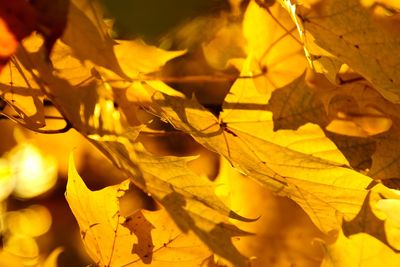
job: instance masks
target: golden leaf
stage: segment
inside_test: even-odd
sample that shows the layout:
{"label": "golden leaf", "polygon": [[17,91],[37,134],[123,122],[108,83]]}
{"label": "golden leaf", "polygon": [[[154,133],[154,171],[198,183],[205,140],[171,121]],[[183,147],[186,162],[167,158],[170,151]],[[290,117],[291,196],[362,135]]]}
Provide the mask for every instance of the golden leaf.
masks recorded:
{"label": "golden leaf", "polygon": [[348,238],[346,237],[340,232],[337,240],[332,244],[326,244],[322,243],[326,255],[321,266],[324,267],[328,267],[367,266],[365,267],[384,266],[394,267],[400,265],[400,255],[394,252],[378,240],[368,234],[362,233],[353,235]]}
{"label": "golden leaf", "polygon": [[[192,135],[196,140],[207,148],[224,156],[245,174],[259,181],[270,189],[279,194],[287,196],[297,202],[307,213],[318,227],[326,232],[340,227],[342,217],[349,219],[353,218],[359,211],[368,192],[367,188],[372,179],[348,168],[347,161],[333,143],[326,137],[321,129],[315,125],[309,125],[296,131],[273,131],[272,113],[265,110],[267,101],[266,96],[259,93],[251,79],[239,79],[233,86],[224,103],[224,110],[221,114],[219,120],[195,101],[162,95],[158,92],[153,97],[155,101],[154,108],[156,112],[166,119],[176,128]],[[316,144],[313,140],[320,140]]]}
{"label": "golden leaf", "polygon": [[[334,76],[339,71],[336,64],[346,64],[364,77],[387,99],[395,103],[400,103],[400,95],[398,88],[400,83],[398,69],[397,67],[400,61],[399,32],[397,17],[376,17],[360,4],[359,0],[343,1],[327,0],[329,1],[320,1],[309,8],[297,5],[286,4],[286,8],[297,15],[296,21],[299,27],[309,60],[312,66],[315,62],[322,65],[319,71]],[[332,68],[332,64],[336,66]]]}
{"label": "golden leaf", "polygon": [[193,234],[182,233],[164,210],[153,211],[139,210],[126,217],[122,216],[120,212],[119,199],[129,187],[129,181],[125,181],[118,185],[107,187],[98,191],[92,191],[87,188],[75,169],[72,157],[71,156],[66,195],[67,200],[80,226],[82,239],[91,258],[100,266],[145,266],[149,264],[156,266],[198,266],[207,261],[212,254]]}

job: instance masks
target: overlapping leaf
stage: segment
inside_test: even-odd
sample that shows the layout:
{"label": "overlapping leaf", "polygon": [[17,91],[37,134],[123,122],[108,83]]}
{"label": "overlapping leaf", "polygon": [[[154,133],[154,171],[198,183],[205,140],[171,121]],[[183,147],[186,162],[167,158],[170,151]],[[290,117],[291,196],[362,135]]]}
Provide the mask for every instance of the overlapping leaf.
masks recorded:
{"label": "overlapping leaf", "polygon": [[399,120],[399,106],[389,102],[372,89],[369,84],[362,82],[350,83],[340,87],[331,85],[319,75],[308,79],[304,75],[291,84],[274,92],[270,101],[269,108],[273,113],[274,124],[277,129],[293,129],[310,122],[320,125],[328,137],[332,139],[354,168],[361,170],[369,170],[369,175],[376,179],[383,179],[398,178],[399,170],[399,155],[396,149],[392,148],[398,144]]}
{"label": "overlapping leaf", "polygon": [[260,69],[258,73],[252,73],[256,75],[262,72],[269,74],[256,81],[259,85],[259,90],[268,91],[270,92],[287,84],[293,79],[299,76],[304,70],[307,64],[303,49],[296,30],[296,25],[292,22],[288,13],[277,3],[267,9],[261,6],[254,1],[250,1],[245,13],[243,21],[243,34],[247,42],[246,50],[247,54],[251,54],[257,62]]}
{"label": "overlapping leaf", "polygon": [[[309,86],[301,74],[305,68],[301,45],[293,32],[295,27],[278,4],[266,9],[251,1],[244,17],[243,31],[247,41],[248,58],[240,64],[244,78],[236,81],[224,101],[223,109],[218,118],[194,100],[188,100],[161,82],[130,82],[140,79],[141,75],[159,70],[168,60],[180,55],[182,51],[168,52],[137,41],[116,42],[108,35],[109,27],[103,22],[101,12],[96,3],[88,0],[72,0],[68,19],[68,25],[62,40],[54,47],[50,65],[41,40],[33,36],[18,53],[18,67],[5,75],[2,91],[18,92],[18,98],[26,91],[30,98],[45,93],[69,123],[86,137],[120,168],[130,175],[135,184],[162,204],[183,233],[193,233],[214,252],[238,266],[246,266],[247,260],[232,244],[232,236],[247,234],[229,223],[228,217],[247,220],[230,211],[214,194],[215,185],[205,177],[197,175],[186,166],[191,158],[159,157],[150,154],[134,141],[141,130],[140,121],[136,116],[143,92],[153,96],[145,102],[157,115],[170,122],[175,128],[193,136],[197,142],[227,158],[237,169],[276,193],[290,198],[303,208],[320,230],[327,232],[340,229],[344,218],[344,232],[348,238],[340,236],[336,244],[324,246],[330,258],[323,264],[361,264],[365,260],[353,247],[361,235],[375,248],[397,261],[397,257],[365,232],[394,248],[398,248],[397,218],[376,216],[375,204],[380,202],[383,213],[389,214],[387,200],[396,200],[395,196],[382,185],[372,187],[373,180],[361,173],[380,179],[398,177],[400,156],[390,150],[398,140],[398,107],[377,96],[368,84],[360,83],[342,88],[328,86],[325,92],[318,91],[320,85]],[[334,81],[341,65],[345,63],[363,76],[384,96],[392,102],[399,102],[397,66],[400,58],[392,53],[399,50],[396,28],[387,24],[396,18],[376,18],[355,1],[338,1],[328,0],[306,7],[295,6],[288,1],[283,1],[300,30],[307,57],[316,68]],[[166,214],[138,213],[127,219],[119,215],[118,196],[126,188],[126,184],[91,193],[85,186],[72,168],[67,196],[78,220],[91,255],[99,265],[114,266],[129,264],[163,264],[164,260],[182,262],[170,254],[164,244],[179,242],[194,244],[179,256],[184,262],[193,260],[200,265],[209,254],[208,250],[194,241],[183,238],[178,230],[160,230],[160,240],[152,240],[151,236],[166,219]],[[21,112],[30,116],[43,115],[39,110],[41,106],[20,105]],[[11,73],[19,73],[18,86],[8,87]],[[343,260],[343,253],[352,253],[353,257],[347,262]],[[106,200],[113,199],[109,204],[98,206]],[[345,137],[341,133],[349,133],[353,137]],[[279,20],[274,19],[271,14],[279,15]]]}
{"label": "overlapping leaf", "polygon": [[304,42],[309,61],[313,64],[321,64],[319,71],[327,73],[331,77],[336,75],[341,64],[346,64],[366,78],[385,98],[397,104],[400,100],[398,87],[400,83],[399,77],[400,47],[398,20],[397,16],[389,17],[375,17],[372,12],[363,7],[359,0],[343,1],[330,0],[328,1],[320,1],[308,8],[291,4],[290,1],[281,1],[292,14],[297,14],[294,18],[298,24]]}
{"label": "overlapping leaf", "polygon": [[[273,131],[272,113],[267,111],[268,93],[260,93],[265,89],[260,87],[256,79],[239,79],[233,86],[224,103],[223,111],[217,119],[194,100],[186,100],[156,93],[153,98],[155,103],[154,110],[178,129],[189,133],[200,143],[206,147],[226,157],[235,166],[247,175],[260,181],[269,188],[293,199],[305,210],[319,228],[324,231],[340,228],[340,218],[350,219],[354,218],[361,208],[368,193],[367,187],[373,180],[347,167],[348,163],[341,153],[317,125],[308,124],[295,131]],[[250,75],[258,72],[249,60],[241,75]],[[312,107],[306,106],[307,111],[314,117]],[[293,112],[302,112],[302,107],[296,106]],[[287,100],[279,102],[284,106],[288,104]],[[327,122],[323,117],[318,119]],[[297,93],[291,89],[290,93]]]}
{"label": "overlapping leaf", "polygon": [[113,160],[117,166],[124,170],[129,174],[133,176],[133,181],[163,205],[182,231],[185,232],[192,231],[215,253],[225,258],[238,266],[246,266],[246,258],[239,253],[232,243],[231,238],[235,236],[248,234],[229,223],[228,217],[243,220],[247,220],[229,210],[216,196],[214,192],[214,184],[205,177],[198,176],[189,169],[186,165],[189,158],[167,157],[157,157],[148,153],[139,145],[133,145],[127,138],[125,142],[118,142],[99,141],[97,144],[109,158]]}
{"label": "overlapping leaf", "polygon": [[[326,134],[333,140],[349,159],[352,166],[357,167],[363,170],[370,168],[369,174],[375,178],[386,179],[398,176],[397,152],[389,149],[389,143],[394,144],[393,139],[398,127],[396,116],[398,107],[384,99],[364,83],[355,83],[340,87],[331,86],[327,88],[319,88],[316,80],[307,82],[303,76],[288,86],[275,91],[272,96],[269,107],[274,111],[274,120],[281,129],[295,127],[311,121],[317,123],[323,127],[329,126],[330,120],[336,118],[336,112],[341,112],[348,115],[348,122],[359,128],[368,130],[368,116],[372,116],[372,120],[388,120],[385,116],[375,117],[369,111],[374,107],[386,107],[384,115],[392,118],[394,124],[389,131],[370,137],[352,137],[335,134],[325,130]],[[343,232],[348,236],[360,233],[367,233],[393,248],[398,249],[398,235],[395,224],[381,216],[377,217],[376,203],[397,203],[396,196],[385,196],[377,197],[373,192],[379,188],[375,188],[364,201],[362,207],[355,218],[343,224]],[[323,101],[328,102],[327,109],[335,114],[327,114]],[[287,99],[286,103],[281,102],[283,96]],[[343,98],[348,101],[342,102]]]}
{"label": "overlapping leaf", "polygon": [[[193,100],[185,100],[155,93],[154,99],[159,105],[158,113],[169,121],[178,129],[189,133],[200,143],[210,149],[223,155],[247,175],[258,180],[274,191],[292,198],[304,209],[320,229],[326,231],[340,227],[340,217],[343,216],[348,219],[353,218],[360,209],[368,191],[366,189],[372,180],[345,166],[347,162],[341,154],[317,126],[309,125],[295,132],[287,131],[273,132],[272,113],[265,110],[267,100],[263,95],[258,93],[252,80],[243,79],[235,83],[224,105],[225,109],[221,116],[219,121],[210,113]],[[319,145],[313,141],[318,139]]]}
{"label": "overlapping leaf", "polygon": [[75,0],[70,3],[67,22],[68,21],[65,31],[61,39],[66,44],[71,48],[75,56],[82,60],[89,60],[98,65],[109,69],[122,76],[124,75],[119,65],[116,57],[113,48],[116,43],[108,34],[108,28],[103,19],[102,11],[98,3],[94,1],[82,0]]}
{"label": "overlapping leaf", "polygon": [[12,59],[3,70],[0,75],[0,96],[7,101],[11,108],[12,106],[13,112],[9,114],[11,115],[15,114],[19,116],[22,123],[26,124],[29,128],[33,129],[42,127],[45,125],[43,101],[43,93],[33,78],[17,59]]}
{"label": "overlapping leaf", "polygon": [[[214,195],[214,185],[205,177],[198,176],[185,166],[188,159],[171,157],[157,158],[147,153],[141,148],[132,144],[141,128],[130,128],[129,125],[125,125],[119,109],[113,105],[112,91],[110,86],[92,66],[90,62],[81,62],[70,57],[68,63],[60,56],[60,61],[54,60],[52,66],[41,60],[41,51],[30,54],[20,54],[22,62],[32,69],[37,69],[39,74],[37,79],[45,84],[48,95],[69,122],[78,130],[88,138],[119,167],[129,174],[137,185],[165,206],[167,210],[178,225],[184,232],[192,231],[217,254],[240,266],[246,266],[246,258],[239,253],[233,245],[231,240],[232,236],[246,234],[229,223],[228,216],[240,219],[245,219],[233,213]],[[74,85],[63,78],[72,72],[74,79]],[[56,76],[53,70],[53,66],[57,71]],[[59,48],[55,47],[55,52]]]}
{"label": "overlapping leaf", "polygon": [[[192,234],[187,235],[181,232],[164,210],[152,212],[144,210],[138,210],[127,218],[120,214],[119,198],[129,189],[129,181],[97,191],[91,191],[86,186],[75,169],[72,156],[70,162],[66,195],[67,200],[80,226],[82,239],[91,258],[100,266],[145,266],[149,264],[156,266],[198,266],[213,254]],[[185,248],[175,249],[181,246]]]}

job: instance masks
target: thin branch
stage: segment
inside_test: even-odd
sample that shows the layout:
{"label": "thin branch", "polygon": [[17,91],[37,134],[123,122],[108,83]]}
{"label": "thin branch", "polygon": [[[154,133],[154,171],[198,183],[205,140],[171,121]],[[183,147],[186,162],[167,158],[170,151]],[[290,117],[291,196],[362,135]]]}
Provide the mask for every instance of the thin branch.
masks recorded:
{"label": "thin branch", "polygon": [[[168,83],[190,83],[211,82],[209,83],[217,82],[230,81],[234,81],[238,79],[251,79],[259,77],[264,75],[266,71],[263,70],[262,72],[252,75],[242,75],[244,76],[236,75],[199,75],[177,76],[167,76],[161,77],[146,75],[141,76],[137,78],[132,78],[128,81],[133,82],[160,81]],[[121,80],[111,79],[106,82],[114,82],[127,81],[125,80]]]}
{"label": "thin branch", "polygon": [[66,123],[66,124],[63,128],[57,129],[45,129],[35,128],[24,122],[19,119],[21,118],[16,116],[5,114],[7,113],[0,112],[0,120],[3,119],[8,119],[22,126],[23,127],[35,132],[43,134],[57,134],[64,133],[68,131],[72,128],[72,125],[67,121],[63,118],[53,116],[49,116],[52,117],[49,119],[63,119]]}

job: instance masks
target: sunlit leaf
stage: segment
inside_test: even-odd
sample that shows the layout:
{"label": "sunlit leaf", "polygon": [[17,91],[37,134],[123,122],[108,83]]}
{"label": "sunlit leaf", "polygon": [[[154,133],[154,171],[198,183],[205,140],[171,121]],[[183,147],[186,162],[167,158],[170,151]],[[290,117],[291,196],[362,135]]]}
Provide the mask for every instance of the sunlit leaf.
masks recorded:
{"label": "sunlit leaf", "polygon": [[[400,207],[400,200],[397,198],[383,198],[378,201],[376,205],[377,210],[383,212],[385,215],[385,227],[386,237],[391,247],[398,251],[400,247],[400,222],[398,214]],[[398,191],[396,191],[396,192],[398,196]]]}
{"label": "sunlit leaf", "polygon": [[70,161],[68,185],[67,186],[66,197],[74,214],[78,221],[81,231],[81,235],[90,256],[96,263],[102,266],[122,266],[132,261],[135,256],[131,254],[132,247],[137,240],[134,236],[131,236],[129,230],[121,225],[126,220],[119,213],[118,199],[129,187],[129,182],[125,182],[120,185],[106,188],[100,191],[93,192],[89,190],[79,176],[73,165],[73,158],[71,157]]}
{"label": "sunlit leaf", "polygon": [[138,76],[142,73],[148,73],[156,71],[165,64],[165,63],[173,58],[183,55],[186,51],[166,51],[156,47],[147,45],[143,41],[137,40],[129,41],[119,40],[117,45],[114,46],[114,51],[120,65],[125,74],[126,74],[130,77],[134,78]]}
{"label": "sunlit leaf", "polygon": [[[397,143],[399,128],[399,106],[386,100],[368,85],[364,82],[357,82],[339,86],[330,85],[319,76],[308,78],[303,76],[289,85],[274,92],[268,106],[272,110],[275,130],[282,129],[294,129],[309,122],[318,124],[324,130],[326,135],[334,142],[349,161],[352,167],[362,170],[369,170],[369,175],[376,179],[382,179],[397,178],[399,170],[399,157],[398,150],[393,148]],[[335,119],[347,124],[336,125],[332,123]]]}
{"label": "sunlit leaf", "polygon": [[11,59],[0,75],[0,91],[1,95],[13,109],[10,115],[15,113],[20,116],[22,120],[33,128],[39,128],[45,126],[43,100],[43,94],[31,74],[22,66],[21,62],[16,59]]}
{"label": "sunlit leaf", "polygon": [[[111,114],[103,109],[100,101],[102,97],[98,90],[109,90],[106,88],[99,88],[97,84],[105,86],[101,80],[93,79],[79,87],[73,87],[65,80],[52,74],[50,66],[38,62],[36,68],[40,69],[41,77],[49,87],[56,105],[60,107],[64,114],[72,124],[94,142],[114,163],[132,176],[135,183],[163,204],[181,229],[186,232],[192,230],[204,242],[213,249],[213,251],[240,266],[244,266],[246,261],[245,257],[239,254],[230,241],[232,236],[244,234],[243,232],[229,224],[227,216],[231,215],[235,217],[226,206],[215,197],[213,190],[213,184],[204,177],[197,176],[185,166],[187,159],[171,158],[156,158],[138,150],[132,149],[132,142],[141,129],[135,129],[123,128],[123,132],[119,133],[103,127],[107,125],[105,118]],[[120,121],[111,119],[111,125]],[[30,60],[36,60],[32,54]],[[111,110],[116,109],[112,105]]]}
{"label": "sunlit leaf", "polygon": [[[302,46],[296,31],[296,26],[291,20],[287,12],[277,3],[271,6],[267,9],[258,5],[256,2],[251,0],[244,15],[243,26],[243,33],[247,41],[247,54],[253,56],[258,63],[260,69],[259,72],[265,71],[265,79],[259,79],[255,82],[259,84],[259,90],[270,93],[274,89],[279,88],[287,84],[293,79],[297,78],[304,70],[307,63],[304,54]],[[256,75],[259,73],[254,71],[252,74]]]}
{"label": "sunlit leaf", "polygon": [[103,15],[98,2],[86,0],[73,0],[70,4],[66,28],[61,40],[71,48],[75,56],[83,60],[87,59],[98,65],[109,69],[120,75],[124,75],[117,61],[113,48],[116,43],[109,35],[108,27],[102,19]]}
{"label": "sunlit leaf", "polygon": [[356,234],[346,238],[343,233],[339,233],[338,239],[332,244],[323,244],[326,255],[321,266],[326,267],[337,266],[341,267],[354,266],[381,266],[381,265],[393,267],[400,265],[400,255],[394,252],[378,240],[368,234],[362,233]]}
{"label": "sunlit leaf", "polygon": [[[393,25],[399,24],[396,16],[383,18],[374,17],[372,13],[362,6],[358,0],[344,1],[320,1],[316,4],[311,6],[309,9],[301,6],[291,6],[295,11],[298,17],[296,20],[299,25],[302,37],[305,43],[311,65],[315,61],[320,62],[327,73],[335,75],[339,68],[335,73],[330,66],[331,62],[329,58],[342,64],[346,64],[366,78],[385,98],[395,103],[400,101],[398,88],[400,81],[397,67],[399,63],[400,59],[398,51],[400,50],[399,44],[399,28]],[[324,54],[323,50],[329,52]]]}
{"label": "sunlit leaf", "polygon": [[[290,129],[295,130],[308,123],[314,123],[320,126],[325,133],[335,144],[346,157],[352,167],[364,170],[371,167],[371,156],[375,150],[375,142],[369,138],[364,138],[345,136],[325,130],[329,123],[336,118],[338,112],[349,113],[349,108],[359,114],[358,104],[354,104],[350,95],[344,93],[354,91],[356,88],[352,86],[347,90],[340,89],[326,83],[320,84],[310,81],[306,81],[306,76],[304,74],[289,85],[274,91],[267,107],[273,112],[274,130],[279,130]],[[356,131],[365,132],[360,126],[355,125]],[[349,135],[350,131],[348,128],[345,134]]]}
{"label": "sunlit leaf", "polygon": [[[358,213],[367,194],[367,187],[373,180],[345,166],[347,161],[335,146],[316,125],[310,125],[295,132],[287,131],[273,132],[272,114],[266,110],[267,99],[257,91],[252,80],[243,79],[236,82],[227,98],[219,121],[211,114],[193,100],[187,100],[154,94],[154,99],[158,101],[157,112],[177,128],[190,134],[200,143],[210,149],[223,155],[248,176],[258,180],[270,189],[278,193],[289,197],[295,201],[306,211],[313,221],[321,230],[326,231],[339,228],[342,216],[347,219],[351,219]],[[313,140],[320,140],[319,145]]]}
{"label": "sunlit leaf", "polygon": [[251,266],[288,266],[292,264],[304,266],[313,266],[318,264],[322,257],[322,251],[315,247],[312,241],[315,237],[320,236],[320,232],[314,226],[304,212],[296,208],[298,206],[294,202],[286,198],[276,196],[265,187],[256,181],[252,180],[240,173],[231,166],[227,160],[221,158],[219,174],[215,182],[218,184],[217,190],[217,194],[223,196],[227,201],[233,210],[248,217],[260,217],[257,221],[250,223],[237,221],[233,223],[243,229],[257,234],[243,237],[233,241],[240,251],[253,256],[251,260]]}
{"label": "sunlit leaf", "polygon": [[104,140],[96,144],[115,162],[118,167],[124,170],[132,176],[132,180],[140,187],[163,205],[167,211],[182,231],[186,233],[192,231],[215,253],[225,258],[238,266],[246,266],[246,258],[239,253],[232,243],[231,238],[236,236],[249,234],[229,223],[228,216],[235,219],[246,220],[246,219],[234,213],[217,198],[214,192],[215,185],[205,177],[200,176],[196,174],[187,167],[187,162],[192,158],[166,157],[157,157],[146,152],[142,146],[132,144],[127,137],[123,143],[121,138],[119,142],[111,142]]}
{"label": "sunlit leaf", "polygon": [[70,206],[80,226],[82,238],[89,253],[94,261],[101,266],[145,266],[149,263],[153,266],[191,266],[198,266],[210,256],[210,252],[195,236],[182,233],[164,210],[152,212],[143,210],[126,217],[120,215],[119,199],[129,187],[129,181],[125,181],[119,185],[111,186],[98,191],[92,191],[88,189],[79,176],[75,169],[71,157],[66,197]]}
{"label": "sunlit leaf", "polygon": [[[198,266],[215,264],[213,255],[240,267],[248,266],[253,256],[265,256],[242,245],[235,246],[236,236],[256,242],[254,249],[267,240],[259,231],[264,218],[250,226],[249,222],[263,214],[263,204],[251,209],[247,199],[259,201],[258,190],[284,197],[294,207],[296,203],[324,235],[322,245],[327,255],[322,266],[374,265],[379,252],[397,267],[400,233],[397,191],[390,190],[380,182],[394,187],[400,171],[400,119],[398,65],[398,6],[390,1],[348,1],[292,0],[230,2],[232,9],[221,15],[223,23],[188,40],[201,40],[202,51],[197,50],[203,63],[178,72],[179,78],[172,75],[169,64],[165,73],[162,68],[171,59],[183,55],[185,51],[167,51],[138,40],[114,40],[98,1],[80,0],[65,1],[38,0],[22,3],[34,6],[38,21],[24,27],[21,12],[0,12],[0,22],[5,22],[0,50],[5,60],[14,53],[18,42],[35,28],[38,32],[24,39],[6,68],[0,73],[1,117],[8,118],[38,132],[47,125],[44,104],[51,106],[66,123],[65,131],[73,127],[120,169],[142,191],[164,208],[157,211],[136,210],[131,214],[121,214],[119,199],[129,189],[129,181],[97,191],[89,190],[78,175],[71,158],[66,196],[81,229],[82,238],[91,257],[99,266]],[[147,152],[148,135],[156,132],[160,135],[191,135],[194,141],[224,157],[241,175],[237,185],[226,188],[228,183],[219,176],[215,182],[187,167],[195,157],[161,156]],[[9,154],[1,175],[5,183],[4,198],[16,188],[16,195],[23,197],[21,190],[33,197],[49,189],[50,182],[43,186],[37,177],[49,170],[47,178],[54,178],[54,163],[45,160],[39,151],[23,147]],[[20,231],[37,237],[50,229],[49,221],[41,223],[36,215],[26,227],[28,211],[22,216],[10,213],[8,231],[13,235],[5,236],[0,254],[0,265],[44,265],[36,240],[15,234]],[[212,99],[213,106],[202,106],[195,97],[189,98],[173,88],[177,82],[196,81],[195,89],[204,89],[199,81],[216,79],[232,86],[224,101]],[[206,63],[225,74],[195,76],[189,71],[201,72]],[[231,207],[217,196],[216,191],[223,195],[236,194]],[[279,257],[279,264],[294,264],[295,257]],[[274,264],[274,258],[264,257],[253,264]],[[198,91],[195,96],[211,98],[206,91]],[[289,227],[283,238],[299,231]],[[318,74],[306,69],[307,58],[314,69]],[[167,38],[162,40],[163,47],[173,47]],[[55,265],[57,250],[48,263]],[[256,180],[258,189],[252,188],[250,179]],[[336,243],[332,241],[334,233],[340,233]],[[163,130],[142,131],[154,126]],[[240,75],[227,67],[240,69]],[[259,235],[246,237],[253,230]],[[311,265],[320,259],[307,260]],[[199,27],[200,20],[191,24]],[[170,139],[180,142],[179,136]],[[372,257],[369,262],[365,252]]]}
{"label": "sunlit leaf", "polygon": [[[133,248],[133,252],[139,255],[143,265],[150,264],[153,266],[198,266],[207,261],[212,262],[212,254],[208,248],[196,237],[192,234],[185,234],[181,232],[170,217],[165,210],[151,211],[141,210],[128,217],[124,225],[134,234],[138,237],[138,242]],[[133,263],[134,266],[140,266],[140,263]]]}

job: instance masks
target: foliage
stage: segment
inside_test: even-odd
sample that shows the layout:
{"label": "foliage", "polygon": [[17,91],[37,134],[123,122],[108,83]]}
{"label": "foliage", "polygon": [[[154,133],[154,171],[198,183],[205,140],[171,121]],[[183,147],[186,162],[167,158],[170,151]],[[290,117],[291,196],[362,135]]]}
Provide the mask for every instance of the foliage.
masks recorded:
{"label": "foliage", "polygon": [[[193,50],[167,50],[147,44],[140,40],[117,40],[112,38],[112,26],[105,20],[101,6],[96,1],[82,0],[60,1],[43,10],[44,1],[35,1],[34,5],[22,0],[11,3],[21,3],[32,21],[21,27],[18,14],[10,17],[0,13],[2,71],[0,78],[0,93],[7,106],[2,106],[2,115],[36,132],[55,133],[74,128],[130,177],[130,182],[149,195],[163,207],[157,211],[136,210],[133,214],[122,214],[119,200],[129,188],[129,181],[93,192],[88,189],[77,173],[71,158],[66,198],[80,226],[82,239],[91,258],[100,266],[132,266],[150,264],[157,266],[203,266],[209,264],[231,264],[235,266],[248,266],[252,254],[245,255],[235,247],[234,237],[250,235],[237,227],[256,221],[258,216],[247,218],[217,196],[219,184],[191,170],[188,166],[193,157],[151,155],[138,140],[138,136],[159,132],[152,125],[163,120],[174,128],[164,126],[161,132],[165,135],[178,132],[190,136],[205,148],[222,156],[239,172],[277,195],[289,198],[301,207],[324,236],[319,242],[325,253],[321,266],[375,266],[383,256],[387,266],[398,266],[400,249],[397,212],[400,203],[396,183],[400,173],[399,152],[399,73],[400,59],[398,7],[389,1],[368,6],[363,1],[351,0],[303,1],[301,5],[291,0],[269,1],[250,1],[242,16],[238,5],[233,4],[231,13],[223,15],[219,26],[209,40],[201,40],[200,49],[213,74],[198,76],[170,76],[180,59],[191,58]],[[178,82],[233,81],[222,103],[212,107],[198,97],[187,95],[173,88]],[[44,105],[46,101],[55,106],[66,123],[60,129],[50,128]],[[0,1],[11,9],[16,9],[16,4]]]}

